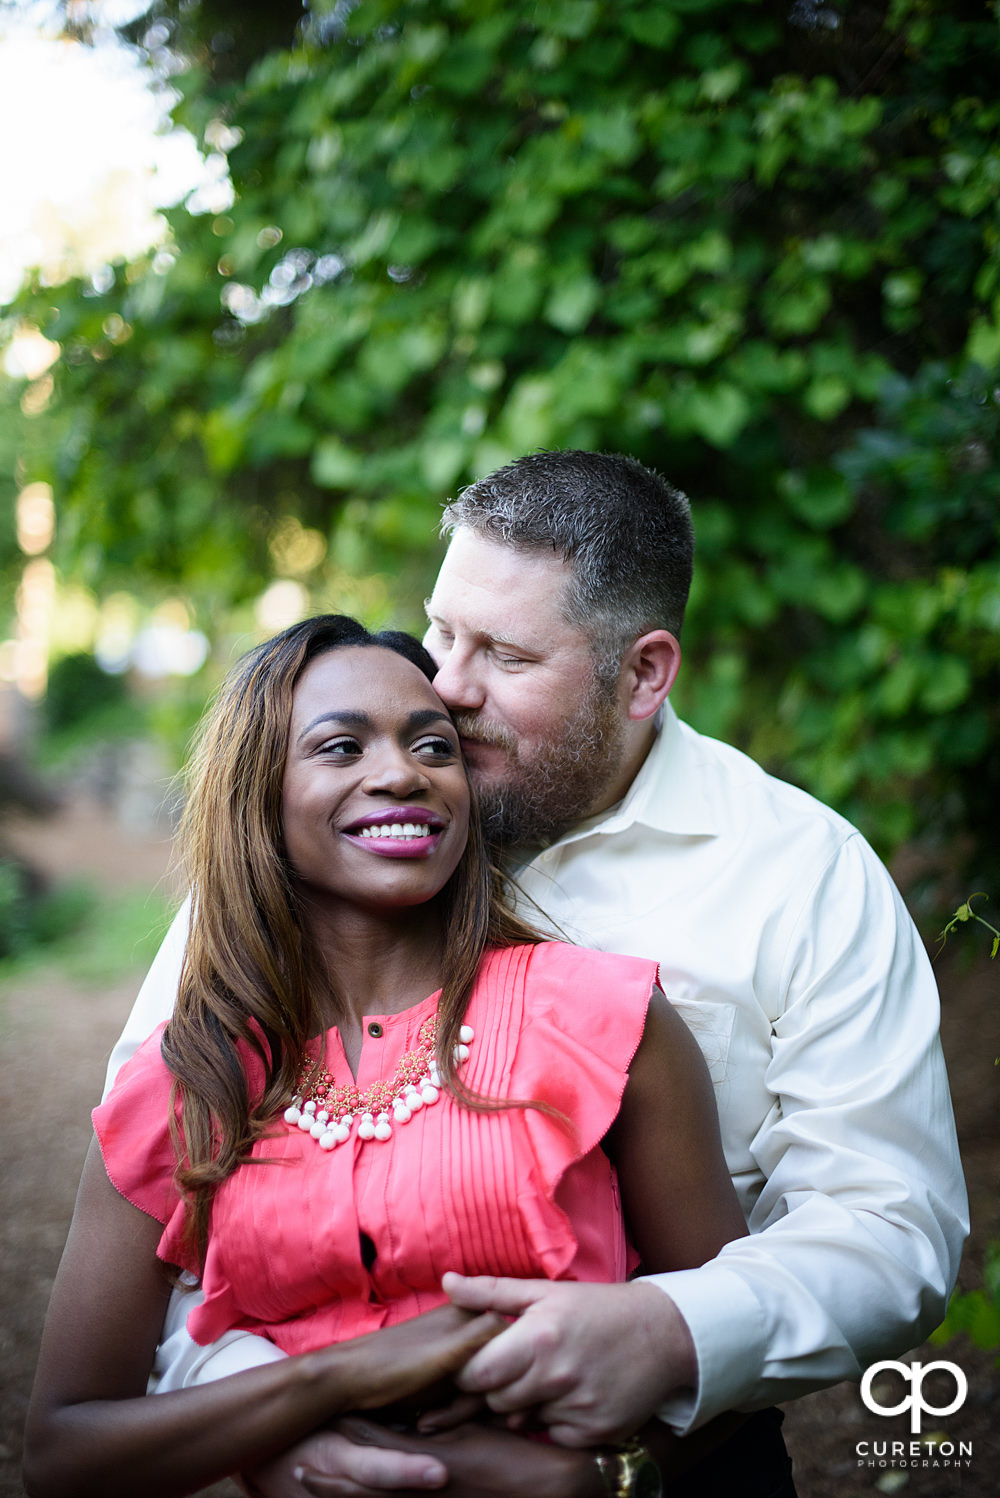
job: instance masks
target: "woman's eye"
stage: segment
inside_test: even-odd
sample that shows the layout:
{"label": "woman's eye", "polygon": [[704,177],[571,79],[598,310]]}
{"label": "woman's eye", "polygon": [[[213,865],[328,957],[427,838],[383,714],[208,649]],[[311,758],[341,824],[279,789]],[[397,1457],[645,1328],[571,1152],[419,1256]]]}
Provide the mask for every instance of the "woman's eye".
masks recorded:
{"label": "woman's eye", "polygon": [[456,746],[448,739],[435,737],[431,739],[424,739],[414,746],[415,752],[437,758],[455,758],[458,752]]}
{"label": "woman's eye", "polygon": [[319,747],[318,753],[333,757],[352,757],[358,755],[362,752],[361,746],[357,740],[349,737],[343,737],[325,741]]}

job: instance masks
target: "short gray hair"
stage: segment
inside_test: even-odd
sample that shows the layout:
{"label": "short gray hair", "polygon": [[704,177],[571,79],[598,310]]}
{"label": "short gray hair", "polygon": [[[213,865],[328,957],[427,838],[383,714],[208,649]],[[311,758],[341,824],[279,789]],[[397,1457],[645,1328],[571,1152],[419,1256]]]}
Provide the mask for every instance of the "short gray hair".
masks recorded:
{"label": "short gray hair", "polygon": [[471,484],[445,508],[441,531],[448,536],[461,526],[520,551],[553,553],[571,564],[572,576],[566,600],[566,617],[589,637],[602,675],[614,675],[631,641],[653,629],[662,628],[679,637],[692,576],[694,540],[689,501],[684,494],[630,456],[576,450],[538,452],[520,458]]}

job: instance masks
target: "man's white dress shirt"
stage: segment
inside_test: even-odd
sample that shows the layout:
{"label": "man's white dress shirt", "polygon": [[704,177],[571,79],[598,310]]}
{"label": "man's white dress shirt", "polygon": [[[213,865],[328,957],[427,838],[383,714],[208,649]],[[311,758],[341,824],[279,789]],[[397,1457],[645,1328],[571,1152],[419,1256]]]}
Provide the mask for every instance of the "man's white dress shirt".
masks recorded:
{"label": "man's white dress shirt", "polygon": [[[692,1332],[700,1370],[696,1392],[672,1400],[660,1414],[681,1433],[728,1409],[762,1407],[862,1373],[868,1364],[916,1346],[942,1318],[967,1230],[966,1201],[938,1029],[938,998],[925,951],[888,873],[855,828],[806,794],[769,776],[744,755],[681,724],[668,704],[658,738],[623,801],[560,839],[516,873],[528,916],[587,946],[659,960],[662,986],[701,1044],[715,1084],[726,1157],[752,1232],[697,1269],[654,1276],[676,1303]],[[109,1077],[172,1007],[187,924],[182,911],[155,961],[109,1066]],[[172,1336],[164,1389],[221,1373],[181,1331]],[[255,1361],[259,1338],[229,1334],[224,1371]]]}

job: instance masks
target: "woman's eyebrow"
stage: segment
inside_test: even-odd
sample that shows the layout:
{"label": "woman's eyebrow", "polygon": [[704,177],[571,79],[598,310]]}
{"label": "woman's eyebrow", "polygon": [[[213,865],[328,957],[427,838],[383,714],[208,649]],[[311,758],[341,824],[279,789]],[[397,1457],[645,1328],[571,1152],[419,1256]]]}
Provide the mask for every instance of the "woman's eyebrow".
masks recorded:
{"label": "woman's eyebrow", "polygon": [[298,743],[315,728],[321,724],[329,722],[337,722],[346,726],[359,727],[369,727],[371,722],[369,715],[359,710],[346,710],[331,709],[319,715],[303,728],[298,737]]}
{"label": "woman's eyebrow", "polygon": [[408,717],[407,722],[408,729],[416,729],[427,726],[435,722],[440,722],[454,729],[453,721],[447,712],[436,709],[424,709],[412,712]]}
{"label": "woman's eyebrow", "polygon": [[[303,728],[296,742],[301,742],[309,733],[322,724],[334,722],[347,727],[370,727],[372,720],[368,714],[359,710],[346,710],[330,709],[319,715]],[[412,731],[440,722],[453,729],[454,725],[449,714],[439,709],[429,708],[414,711],[407,715],[405,722],[407,730]]]}

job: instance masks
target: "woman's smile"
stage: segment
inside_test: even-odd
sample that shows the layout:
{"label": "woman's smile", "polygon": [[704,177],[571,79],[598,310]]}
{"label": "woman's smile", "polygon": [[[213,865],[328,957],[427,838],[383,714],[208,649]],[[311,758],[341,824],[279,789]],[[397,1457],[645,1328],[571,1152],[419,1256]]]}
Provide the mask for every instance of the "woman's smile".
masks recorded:
{"label": "woman's smile", "polygon": [[403,806],[372,813],[359,824],[355,824],[345,830],[344,837],[367,852],[390,858],[423,858],[434,852],[440,843],[445,824],[437,815],[419,807]]}

